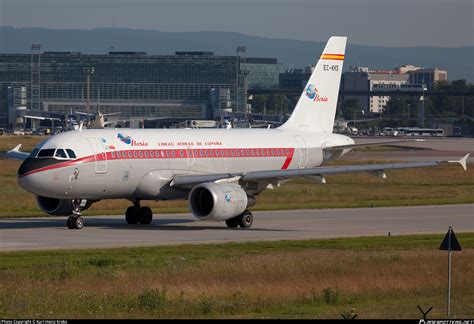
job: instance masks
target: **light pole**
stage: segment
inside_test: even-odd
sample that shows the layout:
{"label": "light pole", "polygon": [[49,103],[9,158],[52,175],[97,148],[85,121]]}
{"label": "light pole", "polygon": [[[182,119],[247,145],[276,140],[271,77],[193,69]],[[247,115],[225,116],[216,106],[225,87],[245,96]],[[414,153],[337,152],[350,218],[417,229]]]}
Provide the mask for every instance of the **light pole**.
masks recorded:
{"label": "light pole", "polygon": [[240,68],[239,64],[240,58],[239,54],[245,54],[246,50],[246,46],[242,46],[238,45],[236,51],[236,110],[238,113],[239,109],[239,93],[238,95],[239,89],[240,74],[239,67]]}
{"label": "light pole", "polygon": [[424,128],[424,106],[425,96],[425,92],[427,89],[425,84],[423,82],[422,87],[422,96],[420,97],[421,105],[421,113],[420,111],[421,117],[421,128]]}
{"label": "light pole", "polygon": [[90,112],[90,77],[93,73],[94,75],[95,68],[93,67],[85,67],[84,66],[83,71],[86,75],[87,81],[87,95],[86,108],[86,112],[88,116]]}

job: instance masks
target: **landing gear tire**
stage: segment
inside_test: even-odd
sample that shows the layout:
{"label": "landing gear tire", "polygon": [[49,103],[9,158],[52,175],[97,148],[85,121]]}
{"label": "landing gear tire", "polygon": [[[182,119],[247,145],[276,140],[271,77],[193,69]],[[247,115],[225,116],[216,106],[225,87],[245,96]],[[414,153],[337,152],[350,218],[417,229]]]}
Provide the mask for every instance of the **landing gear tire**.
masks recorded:
{"label": "landing gear tire", "polygon": [[235,218],[228,219],[225,221],[228,228],[235,228],[239,226],[239,219],[237,217],[233,217]]}
{"label": "landing gear tire", "polygon": [[84,222],[81,216],[69,216],[67,220],[67,225],[68,229],[82,229],[84,226]]}
{"label": "landing gear tire", "polygon": [[253,217],[252,213],[248,210],[245,210],[244,213],[239,216],[238,217],[238,223],[241,228],[249,228],[252,226],[253,222]]}
{"label": "landing gear tire", "polygon": [[141,207],[139,210],[139,217],[138,215],[139,223],[142,224],[150,224],[153,218],[153,214],[151,209],[148,207]]}
{"label": "landing gear tire", "polygon": [[140,208],[135,206],[132,206],[128,207],[125,214],[126,222],[129,224],[137,224],[139,221],[139,212]]}
{"label": "landing gear tire", "polygon": [[75,229],[74,221],[74,217],[73,216],[69,216],[71,217],[68,217],[67,221],[66,225],[67,223],[67,228],[70,229]]}
{"label": "landing gear tire", "polygon": [[82,229],[84,226],[84,222],[82,218],[83,217],[77,216],[79,217],[75,217],[74,224],[76,229]]}

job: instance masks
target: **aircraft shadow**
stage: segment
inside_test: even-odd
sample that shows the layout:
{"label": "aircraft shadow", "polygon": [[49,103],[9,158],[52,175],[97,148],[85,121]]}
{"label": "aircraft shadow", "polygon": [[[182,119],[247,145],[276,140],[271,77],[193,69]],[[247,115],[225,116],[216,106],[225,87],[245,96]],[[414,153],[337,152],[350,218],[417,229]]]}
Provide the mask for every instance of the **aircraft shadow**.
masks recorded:
{"label": "aircraft shadow", "polygon": [[[212,229],[213,230],[241,230],[240,228],[232,229],[227,228],[224,222],[218,223],[215,223],[219,225],[201,226],[190,226],[184,224],[202,223],[198,220],[182,219],[154,219],[151,224],[147,225],[136,224],[136,225],[127,224],[123,219],[110,219],[110,220],[102,218],[98,219],[93,217],[84,217],[84,228],[95,228],[129,230],[143,230],[184,231],[199,231]],[[66,218],[62,219],[53,219],[49,220],[45,219],[17,219],[11,220],[5,219],[0,222],[0,234],[3,230],[14,229],[54,228],[66,227]],[[293,231],[294,230],[282,229],[269,229],[255,228],[245,229],[246,231],[283,232]]]}

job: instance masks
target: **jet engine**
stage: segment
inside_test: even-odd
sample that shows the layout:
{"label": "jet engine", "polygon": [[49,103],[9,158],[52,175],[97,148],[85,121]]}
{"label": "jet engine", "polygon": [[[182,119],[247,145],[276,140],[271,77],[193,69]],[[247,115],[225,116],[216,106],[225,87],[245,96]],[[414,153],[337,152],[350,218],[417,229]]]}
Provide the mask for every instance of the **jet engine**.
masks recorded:
{"label": "jet engine", "polygon": [[[50,215],[59,216],[68,216],[73,214],[73,208],[72,201],[67,199],[61,199],[45,197],[41,196],[37,196],[37,202],[40,209],[44,212]],[[91,206],[94,201],[87,201],[86,205],[81,210],[85,210]]]}
{"label": "jet engine", "polygon": [[189,195],[189,204],[192,212],[195,217],[201,220],[209,221],[220,221],[230,219],[243,213],[246,209],[255,203],[255,197],[248,197],[246,193],[239,185],[229,184],[221,184],[210,182],[201,184],[193,188]]}

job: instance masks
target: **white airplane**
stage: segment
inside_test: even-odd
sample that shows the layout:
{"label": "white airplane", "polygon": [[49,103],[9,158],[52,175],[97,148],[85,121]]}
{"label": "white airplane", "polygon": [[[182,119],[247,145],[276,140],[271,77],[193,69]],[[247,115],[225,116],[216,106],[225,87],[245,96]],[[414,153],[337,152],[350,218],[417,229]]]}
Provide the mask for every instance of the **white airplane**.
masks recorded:
{"label": "white airplane", "polygon": [[[324,175],[352,172],[366,172],[385,177],[384,170],[434,166],[442,163],[457,162],[466,168],[467,155],[458,161],[439,161],[319,167],[323,163],[338,158],[355,147],[366,146],[371,144],[357,144],[348,136],[332,134],[347,37],[331,37],[328,42],[292,114],[286,123],[274,129],[86,129],[62,133],[51,137],[39,144],[30,154],[19,151],[20,145],[9,151],[8,156],[24,160],[18,171],[18,182],[25,189],[35,194],[40,209],[48,214],[68,216],[67,228],[81,229],[84,224],[80,213],[101,199],[128,199],[134,204],[126,210],[125,217],[128,224],[149,224],[152,220],[151,208],[140,206],[143,200],[188,199],[191,212],[197,219],[205,221],[225,221],[228,227],[249,228],[253,222],[252,213],[247,209],[256,203],[256,198],[261,192],[286,180],[298,177],[306,177],[321,183],[325,182]],[[371,143],[378,146],[387,142]]]}

